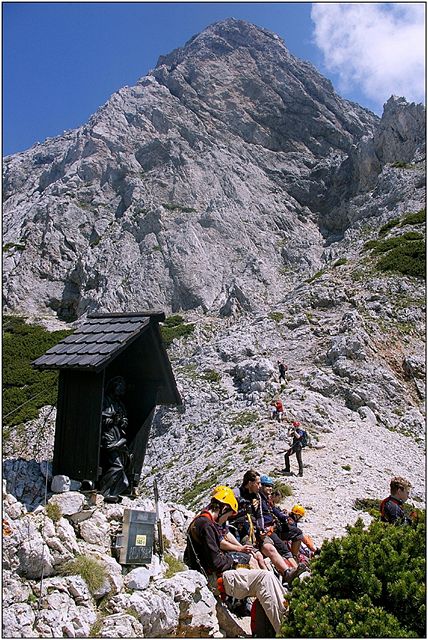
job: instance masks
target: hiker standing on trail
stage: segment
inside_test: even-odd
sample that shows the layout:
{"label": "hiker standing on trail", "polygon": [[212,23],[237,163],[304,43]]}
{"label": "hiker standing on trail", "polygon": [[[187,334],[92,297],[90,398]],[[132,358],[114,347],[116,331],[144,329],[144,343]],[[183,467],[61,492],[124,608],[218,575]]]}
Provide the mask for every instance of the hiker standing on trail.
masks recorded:
{"label": "hiker standing on trail", "polygon": [[405,513],[402,507],[409,497],[412,486],[410,482],[404,478],[396,476],[392,478],[390,482],[390,495],[382,501],[380,505],[381,519],[383,522],[387,522],[398,525],[403,524],[412,524],[412,520]]}
{"label": "hiker standing on trail", "polygon": [[279,632],[285,609],[284,604],[285,590],[272,572],[261,569],[236,568],[237,564],[231,556],[221,551],[218,526],[223,524],[232,516],[237,514],[238,508],[238,503],[231,488],[223,486],[218,488],[212,495],[210,503],[207,508],[193,520],[188,529],[188,541],[184,557],[192,556],[206,574],[211,588],[216,595],[223,593],[238,599],[249,597],[254,597],[258,599],[275,631]]}
{"label": "hiker standing on trail", "polygon": [[292,445],[285,454],[285,473],[290,473],[290,456],[294,454],[296,455],[297,460],[299,467],[299,476],[302,477],[303,475],[302,448],[303,448],[302,439],[304,435],[304,431],[300,428],[301,424],[297,421],[293,421],[288,433],[288,435],[293,437]]}
{"label": "hiker standing on trail", "polygon": [[281,378],[285,383],[286,381],[286,372],[288,369],[287,365],[286,365],[282,362],[278,360],[277,362],[278,366],[279,374],[279,382],[281,382]]}

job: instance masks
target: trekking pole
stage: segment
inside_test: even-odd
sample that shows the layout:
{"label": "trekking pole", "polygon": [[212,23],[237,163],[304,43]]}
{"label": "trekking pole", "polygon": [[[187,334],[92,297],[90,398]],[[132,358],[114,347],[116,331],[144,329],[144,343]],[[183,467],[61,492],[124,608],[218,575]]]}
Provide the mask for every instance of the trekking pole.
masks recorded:
{"label": "trekking pole", "polygon": [[162,525],[159,513],[159,496],[157,480],[156,477],[153,482],[154,495],[155,501],[156,517],[157,521],[158,553],[160,560],[162,559],[164,553],[164,549],[162,529]]}

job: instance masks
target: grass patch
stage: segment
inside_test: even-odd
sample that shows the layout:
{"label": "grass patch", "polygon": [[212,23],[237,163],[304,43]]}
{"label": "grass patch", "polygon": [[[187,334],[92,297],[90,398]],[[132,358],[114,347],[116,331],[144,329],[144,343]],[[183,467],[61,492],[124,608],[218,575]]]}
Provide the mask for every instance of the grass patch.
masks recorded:
{"label": "grass patch", "polygon": [[346,471],[351,471],[351,466],[348,464],[344,465],[342,465],[342,469]]}
{"label": "grass patch", "polygon": [[334,262],[332,266],[334,268],[344,265],[348,263],[348,260],[345,258],[340,258]]}
{"label": "grass patch", "polygon": [[380,228],[378,234],[379,236],[383,236],[387,234],[389,230],[399,225],[400,223],[400,219],[398,218],[394,218],[389,221]]}
{"label": "grass patch", "polygon": [[167,349],[171,345],[174,340],[184,337],[187,337],[193,333],[195,326],[193,323],[185,323],[184,318],[179,315],[175,315],[168,317],[160,328],[161,336],[164,345]]}
{"label": "grass patch", "polygon": [[293,490],[291,486],[279,480],[274,482],[273,491],[280,491],[281,495],[284,497],[288,497],[292,495],[293,494]]}
{"label": "grass patch", "polygon": [[169,203],[163,203],[162,206],[166,209],[170,211],[174,211],[176,210],[180,211],[184,213],[191,213],[196,212],[196,209],[180,205],[181,204]]}
{"label": "grass patch", "polygon": [[187,506],[193,504],[198,497],[209,489],[215,487],[216,481],[212,479],[208,479],[195,484],[192,488],[188,490],[183,494],[181,499],[184,505]]}
{"label": "grass patch", "polygon": [[7,243],[3,246],[3,250],[4,252],[8,252],[12,250],[13,249],[15,249],[19,251],[23,251],[25,249],[26,245],[27,244],[21,243],[14,243],[10,242],[12,243]]}
{"label": "grass patch", "polygon": [[209,382],[214,382],[212,383],[220,382],[221,380],[221,374],[215,370],[213,369],[206,369],[203,373],[203,379],[207,380]]}
{"label": "grass patch", "polygon": [[3,422],[4,426],[14,426],[37,417],[40,409],[46,405],[56,405],[58,372],[54,371],[37,371],[31,367],[31,362],[72,332],[68,330],[50,332],[37,325],[26,324],[23,317],[5,315],[3,319]]}
{"label": "grass patch", "polygon": [[312,276],[306,280],[306,283],[311,283],[322,276],[325,272],[325,270],[319,270]]}
{"label": "grass patch", "polygon": [[61,508],[59,504],[55,502],[48,502],[45,507],[45,510],[48,517],[54,522],[58,522],[62,517],[62,512]]}
{"label": "grass patch", "polygon": [[269,313],[268,316],[269,318],[277,323],[278,323],[284,318],[284,314],[281,312],[274,312],[276,311]]}
{"label": "grass patch", "polygon": [[68,562],[63,566],[61,571],[62,575],[80,575],[85,581],[88,587],[89,591],[93,594],[103,586],[107,578],[107,574],[105,566],[95,559],[84,555],[77,555],[75,559]]}
{"label": "grass patch", "polygon": [[169,554],[165,554],[164,559],[168,567],[168,568],[165,574],[165,578],[170,578],[180,571],[184,571],[188,569],[188,568],[184,563],[177,559],[173,556]]}
{"label": "grass patch", "polygon": [[250,425],[254,423],[259,420],[259,416],[257,412],[253,411],[244,411],[237,414],[233,417],[233,425],[239,427]]}

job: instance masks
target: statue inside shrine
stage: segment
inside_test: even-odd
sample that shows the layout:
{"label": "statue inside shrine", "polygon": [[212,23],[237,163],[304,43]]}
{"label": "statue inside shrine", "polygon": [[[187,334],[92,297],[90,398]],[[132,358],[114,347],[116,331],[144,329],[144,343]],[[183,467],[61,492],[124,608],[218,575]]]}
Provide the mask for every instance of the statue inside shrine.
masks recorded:
{"label": "statue inside shrine", "polygon": [[127,436],[128,424],[127,411],[122,399],[126,392],[126,381],[121,375],[110,379],[106,386],[102,412],[101,453],[100,459],[102,470],[102,475],[99,482],[99,489],[106,502],[120,502],[120,496],[124,494],[130,495],[133,491],[132,482],[133,457],[128,448]]}

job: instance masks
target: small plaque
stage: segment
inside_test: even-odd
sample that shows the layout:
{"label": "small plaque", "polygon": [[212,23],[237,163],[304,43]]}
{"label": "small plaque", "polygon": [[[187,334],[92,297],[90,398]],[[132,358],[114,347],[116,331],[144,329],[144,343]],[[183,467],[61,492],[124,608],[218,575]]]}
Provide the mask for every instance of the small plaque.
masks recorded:
{"label": "small plaque", "polygon": [[135,541],[135,545],[138,546],[146,546],[147,544],[147,536],[145,535],[143,535],[139,534],[141,535],[136,535]]}

